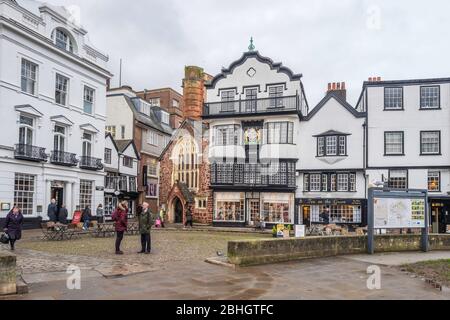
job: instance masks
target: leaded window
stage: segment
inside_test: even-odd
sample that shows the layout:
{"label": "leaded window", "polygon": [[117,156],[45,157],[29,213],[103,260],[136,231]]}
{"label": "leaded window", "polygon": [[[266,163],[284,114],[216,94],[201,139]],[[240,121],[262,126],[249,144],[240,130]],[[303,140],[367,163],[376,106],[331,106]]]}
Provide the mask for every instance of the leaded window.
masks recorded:
{"label": "leaded window", "polygon": [[439,192],[441,188],[440,185],[440,171],[429,171],[428,174],[428,191],[433,192]]}
{"label": "leaded window", "polygon": [[408,187],[408,174],[407,170],[390,170],[389,173],[389,180],[388,184],[389,188],[398,189],[407,189]]}

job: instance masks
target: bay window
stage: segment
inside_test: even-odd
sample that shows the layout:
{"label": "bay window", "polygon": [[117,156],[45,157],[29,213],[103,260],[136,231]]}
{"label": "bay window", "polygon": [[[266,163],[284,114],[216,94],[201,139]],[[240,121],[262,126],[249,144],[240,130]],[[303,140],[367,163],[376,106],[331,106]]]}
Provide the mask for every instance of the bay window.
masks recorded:
{"label": "bay window", "polygon": [[271,122],[265,124],[265,144],[293,144],[293,138],[294,124],[291,122]]}

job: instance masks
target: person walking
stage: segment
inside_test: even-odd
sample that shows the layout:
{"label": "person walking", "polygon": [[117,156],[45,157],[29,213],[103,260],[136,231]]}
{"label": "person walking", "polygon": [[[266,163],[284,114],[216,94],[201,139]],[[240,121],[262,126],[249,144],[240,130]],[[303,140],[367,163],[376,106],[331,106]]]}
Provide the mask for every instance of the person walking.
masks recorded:
{"label": "person walking", "polygon": [[65,204],[63,204],[60,209],[59,211],[59,215],[58,217],[59,223],[64,224],[64,225],[67,224],[68,211]]}
{"label": "person walking", "polygon": [[99,204],[96,210],[96,215],[98,219],[99,224],[100,223],[104,223],[104,212],[103,205],[101,204]]}
{"label": "person walking", "polygon": [[151,234],[150,236],[151,228],[155,221],[155,217],[149,208],[149,204],[145,201],[142,205],[142,210],[138,216],[139,225],[139,229],[141,236],[141,251],[137,254],[151,254]]}
{"label": "person walking", "polygon": [[57,221],[58,207],[56,203],[56,199],[51,199],[51,203],[48,205],[47,214],[49,218],[50,222],[52,222],[56,223]]}
{"label": "person walking", "polygon": [[189,224],[191,229],[192,227],[193,229],[193,221],[192,206],[190,205],[188,205],[186,212],[186,216],[185,229]]}
{"label": "person walking", "polygon": [[160,212],[159,215],[161,223],[161,227],[164,228],[165,228],[166,213],[165,210],[164,206],[161,206]]}
{"label": "person walking", "polygon": [[92,216],[91,210],[89,205],[87,205],[83,211],[82,218],[83,216],[83,230],[88,230],[89,228],[90,221]]}
{"label": "person walking", "polygon": [[127,229],[128,219],[128,210],[127,203],[128,202],[124,201],[118,204],[118,206],[112,215],[112,219],[115,223],[116,239],[115,244],[116,254],[119,255],[123,255],[124,253],[120,250],[120,246],[124,236],[124,234]]}
{"label": "person walking", "polygon": [[23,216],[18,206],[14,206],[12,210],[7,215],[4,227],[4,231],[8,234],[9,238],[10,245],[11,251],[15,251],[15,242],[21,239],[22,233],[23,220]]}

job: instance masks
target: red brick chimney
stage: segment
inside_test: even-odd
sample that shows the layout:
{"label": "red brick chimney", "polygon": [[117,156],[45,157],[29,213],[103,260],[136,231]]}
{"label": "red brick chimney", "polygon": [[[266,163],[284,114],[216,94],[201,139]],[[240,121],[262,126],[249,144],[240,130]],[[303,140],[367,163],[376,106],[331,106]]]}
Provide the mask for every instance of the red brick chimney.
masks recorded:
{"label": "red brick chimney", "polygon": [[205,83],[212,77],[205,73],[203,69],[199,67],[195,66],[185,66],[185,77],[183,80],[183,117],[186,119],[199,120],[200,122],[202,116],[204,103],[206,99],[206,94]]}
{"label": "red brick chimney", "polygon": [[346,100],[346,83],[344,82],[334,82],[332,83],[328,83],[328,87],[327,94],[331,92],[335,93],[341,97],[345,102]]}
{"label": "red brick chimney", "polygon": [[382,78],[380,77],[369,77],[368,81],[371,82],[378,82],[382,81]]}

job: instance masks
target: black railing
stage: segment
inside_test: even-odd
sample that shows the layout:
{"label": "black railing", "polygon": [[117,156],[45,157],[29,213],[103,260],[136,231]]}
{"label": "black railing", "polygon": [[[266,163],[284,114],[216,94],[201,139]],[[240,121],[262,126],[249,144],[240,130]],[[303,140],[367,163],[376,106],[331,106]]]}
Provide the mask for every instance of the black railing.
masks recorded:
{"label": "black railing", "polygon": [[70,166],[77,166],[77,165],[79,161],[76,157],[76,154],[60,151],[53,151],[50,158],[50,162],[57,165]]}
{"label": "black railing", "polygon": [[86,156],[82,156],[80,159],[80,168],[90,170],[102,170],[104,167],[102,163],[101,159]]}
{"label": "black railing", "polygon": [[38,162],[43,162],[47,161],[48,156],[45,152],[45,148],[38,147],[30,145],[24,144],[18,144],[15,146],[15,150],[14,155],[16,159],[26,160]]}
{"label": "black railing", "polygon": [[238,186],[261,187],[277,187],[296,188],[296,167],[295,162],[278,162],[280,163],[264,164],[260,163],[256,164],[242,163],[215,163],[211,164],[211,186]]}
{"label": "black railing", "polygon": [[266,98],[251,100],[239,100],[223,102],[205,103],[203,115],[206,116],[214,116],[237,115],[241,114],[244,115],[249,114],[247,115],[262,113],[296,112],[300,112],[299,105],[299,96],[285,96],[287,97]]}

